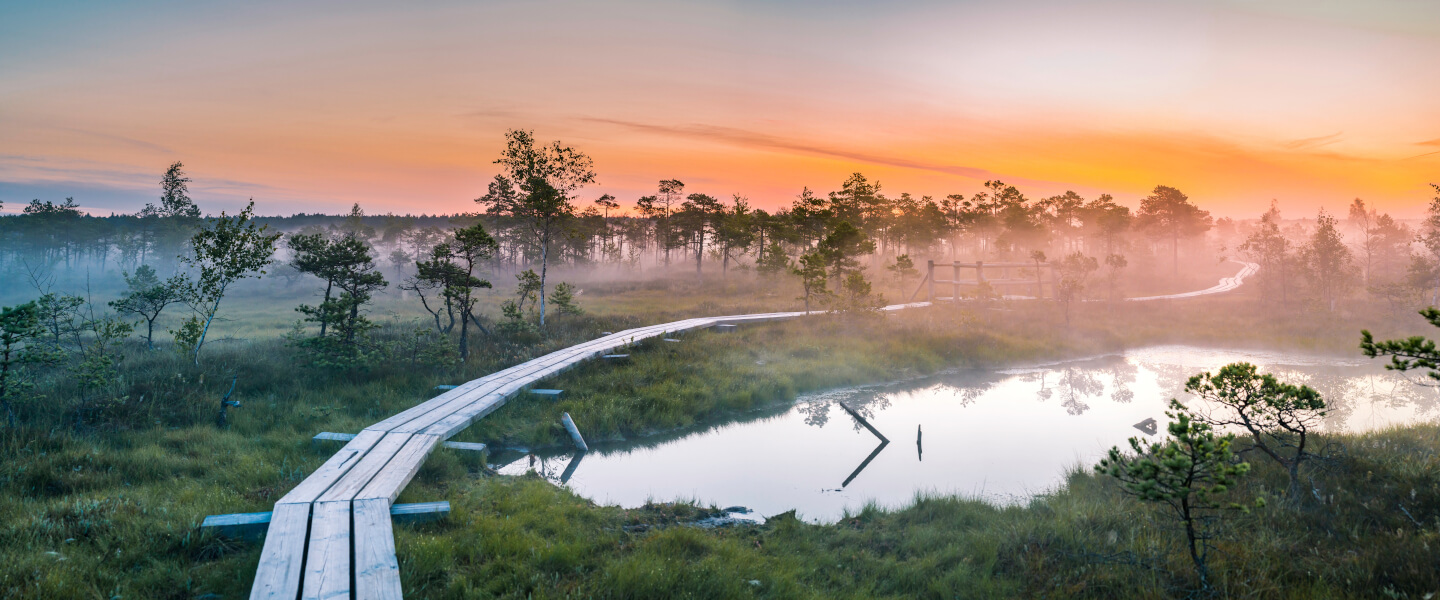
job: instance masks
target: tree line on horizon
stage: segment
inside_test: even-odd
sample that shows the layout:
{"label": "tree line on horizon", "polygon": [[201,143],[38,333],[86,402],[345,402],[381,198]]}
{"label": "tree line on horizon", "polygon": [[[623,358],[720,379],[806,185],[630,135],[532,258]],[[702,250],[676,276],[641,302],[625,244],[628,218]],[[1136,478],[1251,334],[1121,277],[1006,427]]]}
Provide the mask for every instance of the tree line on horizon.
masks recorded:
{"label": "tree line on horizon", "polygon": [[[580,191],[597,178],[589,156],[559,142],[539,143],[529,131],[511,130],[500,160],[501,171],[477,200],[477,212],[450,216],[368,216],[357,203],[346,216],[251,217],[286,233],[271,274],[292,283],[304,275],[320,275],[333,289],[334,279],[299,267],[304,246],[349,239],[352,257],[388,273],[404,290],[431,294],[446,311],[445,320],[482,326],[445,293],[438,261],[454,266],[469,260],[468,273],[514,273],[521,288],[529,270],[539,279],[533,309],[542,325],[550,295],[551,267],[679,271],[690,267],[703,278],[708,259],[723,278],[736,268],[772,277],[795,276],[809,300],[811,296],[865,298],[865,267],[884,267],[899,280],[912,279],[922,260],[1013,261],[1053,264],[1060,275],[1054,297],[1080,293],[1091,274],[1105,268],[1112,299],[1125,270],[1141,259],[1151,276],[1179,277],[1182,252],[1198,260],[1230,255],[1262,265],[1256,280],[1261,299],[1286,304],[1294,298],[1317,299],[1328,306],[1356,289],[1399,305],[1440,295],[1440,196],[1431,204],[1427,218],[1415,229],[1356,200],[1343,221],[1321,210],[1314,221],[1284,222],[1274,204],[1251,223],[1215,218],[1175,187],[1159,185],[1132,210],[1107,194],[1088,200],[1073,192],[1032,200],[1016,187],[993,179],[972,196],[888,196],[880,183],[856,172],[824,196],[804,187],[790,205],[771,211],[755,208],[745,196],[720,197],[691,190],[679,179],[659,180],[655,191],[627,205],[607,194],[586,202]],[[211,223],[189,197],[183,164],[176,162],[162,175],[160,201],[132,215],[88,216],[70,198],[59,204],[34,200],[19,215],[0,217],[0,271],[19,273],[39,267],[61,269],[98,264],[103,272],[113,264],[127,274],[143,265],[173,271],[195,232]],[[480,226],[488,238],[468,256],[435,254],[460,247],[456,233]]]}

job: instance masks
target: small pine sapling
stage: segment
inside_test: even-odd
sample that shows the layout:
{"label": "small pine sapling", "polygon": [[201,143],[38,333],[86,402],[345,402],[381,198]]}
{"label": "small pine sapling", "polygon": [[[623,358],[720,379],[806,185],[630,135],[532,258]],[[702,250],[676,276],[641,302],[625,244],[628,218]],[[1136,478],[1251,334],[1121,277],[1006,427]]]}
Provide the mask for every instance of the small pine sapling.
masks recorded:
{"label": "small pine sapling", "polygon": [[1117,479],[1126,493],[1146,502],[1158,503],[1168,507],[1183,527],[1189,553],[1202,589],[1209,589],[1210,576],[1207,561],[1220,509],[1239,507],[1221,504],[1220,499],[1250,468],[1248,463],[1236,462],[1231,447],[1234,435],[1218,436],[1208,423],[1193,418],[1182,404],[1172,398],[1167,439],[1147,445],[1141,438],[1130,438],[1129,443],[1133,453],[1125,453],[1115,446],[1095,468],[1096,472]]}
{"label": "small pine sapling", "polygon": [[1280,382],[1273,375],[1260,373],[1254,365],[1242,362],[1223,366],[1215,375],[1207,372],[1191,377],[1186,384],[1186,390],[1205,401],[1209,410],[1196,417],[1217,428],[1240,427],[1251,435],[1253,447],[1272,459],[1287,471],[1289,478],[1287,497],[1292,503],[1300,498],[1300,468],[1303,462],[1317,457],[1312,449],[1314,432],[1326,414],[1326,404],[1318,392],[1307,386],[1297,386]]}

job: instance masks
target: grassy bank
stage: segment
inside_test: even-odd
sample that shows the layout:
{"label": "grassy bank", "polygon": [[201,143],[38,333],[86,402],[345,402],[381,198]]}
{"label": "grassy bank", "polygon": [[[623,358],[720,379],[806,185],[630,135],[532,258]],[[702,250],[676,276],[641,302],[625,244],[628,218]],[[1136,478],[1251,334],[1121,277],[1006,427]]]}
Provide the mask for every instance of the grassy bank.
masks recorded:
{"label": "grassy bank", "polygon": [[[26,407],[26,429],[6,431],[0,458],[0,597],[194,598],[208,593],[237,598],[246,596],[260,546],[201,535],[195,527],[206,514],[265,510],[326,458],[308,440],[318,431],[353,432],[430,396],[438,383],[457,383],[612,330],[699,314],[741,312],[756,300],[687,299],[664,311],[559,319],[547,337],[495,340],[478,347],[470,364],[452,368],[399,360],[358,372],[330,373],[299,367],[296,353],[275,338],[216,346],[199,368],[171,353],[131,351],[124,364],[127,399],[77,428],[64,401]],[[1086,474],[1073,477],[1067,488],[1024,507],[1000,508],[953,498],[928,498],[901,512],[870,510],[834,526],[813,526],[782,518],[762,527],[712,531],[666,526],[704,509],[680,505],[629,511],[593,505],[535,478],[486,477],[481,466],[449,451],[438,451],[400,501],[450,500],[456,511],[447,522],[397,532],[404,584],[412,597],[789,597],[1160,596],[1185,588],[1185,565],[1163,546],[1175,538],[1158,511],[1136,505]],[[555,417],[568,410],[592,437],[637,436],[715,419],[818,389],[905,378],[949,368],[1036,362],[1154,343],[1185,342],[1351,353],[1360,327],[1382,334],[1425,331],[1419,317],[1266,313],[1240,300],[1212,299],[1185,303],[1081,306],[1069,327],[1053,304],[923,309],[894,316],[816,317],[796,322],[747,327],[734,334],[697,333],[680,344],[648,343],[636,348],[628,365],[591,364],[543,384],[568,390],[560,403],[521,398],[463,433],[463,439],[540,445],[560,439]],[[1221,563],[1231,595],[1372,595],[1387,587],[1419,598],[1433,586],[1437,552],[1436,430],[1418,428],[1338,439],[1348,452],[1320,476],[1327,502],[1298,509],[1271,507],[1235,521]],[[242,402],[225,431],[210,425],[219,396],[235,374]],[[1264,467],[1236,495],[1252,496],[1282,487]],[[56,401],[75,393],[59,378],[45,390]],[[627,307],[659,302],[647,295]]]}
{"label": "grassy bank", "polygon": [[[665,524],[676,519],[692,519],[704,510],[679,504],[631,510],[597,506],[537,478],[465,478],[459,468],[436,465],[422,478],[421,489],[443,490],[457,510],[448,522],[396,534],[406,587],[415,597],[774,598],[953,598],[957,597],[1158,598],[1185,596],[1194,584],[1176,523],[1167,513],[1124,496],[1109,482],[1085,473],[1072,474],[1065,488],[1021,506],[1002,508],[954,497],[922,497],[902,511],[867,509],[832,526],[811,525],[783,516],[763,525],[710,532]],[[1315,474],[1314,486],[1320,498],[1292,508],[1275,497],[1285,484],[1285,473],[1261,462],[1232,494],[1235,499],[1271,498],[1267,507],[1225,520],[1213,565],[1218,596],[1269,598],[1422,597],[1440,588],[1440,489],[1436,482],[1440,428],[1425,426],[1325,439],[1346,451]]]}

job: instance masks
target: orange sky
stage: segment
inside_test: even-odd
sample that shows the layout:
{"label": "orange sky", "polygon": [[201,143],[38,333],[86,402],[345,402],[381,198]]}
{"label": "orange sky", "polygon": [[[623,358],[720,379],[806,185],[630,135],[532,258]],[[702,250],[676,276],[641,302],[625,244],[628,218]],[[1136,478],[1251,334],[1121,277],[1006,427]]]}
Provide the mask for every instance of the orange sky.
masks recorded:
{"label": "orange sky", "polygon": [[369,213],[474,211],[507,128],[520,127],[576,146],[594,156],[600,183],[581,192],[585,202],[607,191],[629,204],[663,178],[680,178],[693,190],[726,197],[736,192],[767,208],[787,203],[804,186],[827,192],[855,170],[882,181],[888,194],[972,194],[985,179],[999,178],[1036,197],[1073,189],[1088,197],[1107,192],[1130,205],[1156,184],[1175,185],[1218,215],[1253,217],[1274,197],[1292,217],[1343,207],[1358,196],[1402,217],[1418,216],[1440,170],[1440,2],[1389,1],[900,2],[884,3],[722,1],[426,3],[403,9],[362,3],[254,4],[195,8],[192,3],[133,3],[96,8],[50,3],[31,8],[0,7],[0,197],[9,213],[31,198],[59,200],[68,195],[95,211],[134,211],[157,195],[157,180],[170,161],[183,160],[195,180],[191,193],[206,210],[233,209],[252,195],[261,213],[338,212],[359,201]]}

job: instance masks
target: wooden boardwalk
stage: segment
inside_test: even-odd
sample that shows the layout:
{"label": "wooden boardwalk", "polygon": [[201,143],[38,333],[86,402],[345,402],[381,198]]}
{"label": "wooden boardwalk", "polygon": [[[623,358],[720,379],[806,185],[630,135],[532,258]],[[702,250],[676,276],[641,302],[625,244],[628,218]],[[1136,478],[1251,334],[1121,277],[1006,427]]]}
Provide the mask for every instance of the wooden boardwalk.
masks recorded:
{"label": "wooden boardwalk", "polygon": [[[791,319],[807,314],[800,311],[692,319],[623,331],[561,350],[469,382],[366,428],[274,505],[250,599],[400,599],[402,595],[390,515],[391,504],[418,471],[426,457],[439,444],[497,408],[532,383],[641,340],[723,324],[739,324]],[[887,306],[887,310],[926,304]]]}
{"label": "wooden boardwalk", "polygon": [[[436,446],[498,408],[533,383],[642,340],[720,325],[786,320],[804,316],[806,312],[780,312],[691,319],[622,331],[560,350],[464,384],[369,427],[350,440],[325,463],[277,502],[272,513],[250,597],[254,600],[337,599],[400,599],[402,594],[391,520],[391,505]],[[1234,278],[1228,278],[1215,288],[1170,297],[1186,297],[1232,290],[1257,268],[1252,263]],[[886,312],[930,305],[928,301],[883,307]]]}

